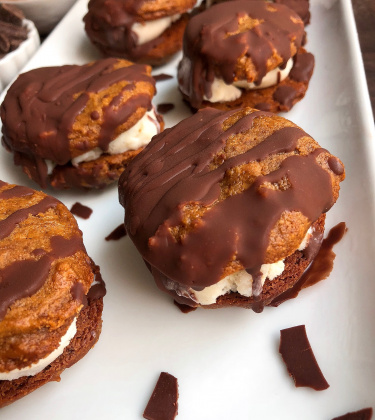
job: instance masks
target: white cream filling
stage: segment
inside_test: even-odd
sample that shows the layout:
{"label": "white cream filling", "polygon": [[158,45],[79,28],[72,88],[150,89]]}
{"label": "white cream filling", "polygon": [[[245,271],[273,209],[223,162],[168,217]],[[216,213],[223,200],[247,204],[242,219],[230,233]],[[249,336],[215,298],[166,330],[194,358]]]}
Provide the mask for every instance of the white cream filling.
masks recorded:
{"label": "white cream filling", "polygon": [[[101,148],[97,147],[89,151],[72,159],[73,166],[78,166],[79,163],[91,161],[99,158],[104,153],[108,153],[112,155],[124,153],[129,150],[135,150],[148,144],[153,136],[159,133],[159,124],[154,110],[152,110],[147,112],[137,123],[128,130],[122,133],[115,139],[109,143],[108,150],[104,152]],[[48,167],[50,167],[47,162]]]}
{"label": "white cream filling", "polygon": [[142,22],[142,23],[137,22],[132,25],[131,29],[137,36],[137,45],[141,45],[146,43],[160,36],[165,30],[171,26],[173,22],[177,21],[181,16],[181,14],[176,14],[174,15],[165,17],[151,21]]}
{"label": "white cream filling", "polygon": [[[253,290],[252,291],[253,277],[244,270],[242,270],[227,276],[215,284],[205,288],[200,291],[194,291],[190,288],[188,295],[191,298],[201,305],[207,305],[214,304],[219,296],[225,295],[230,292],[237,292],[242,295],[248,297],[252,296]],[[262,287],[264,284],[266,279],[273,280],[278,276],[281,275],[285,268],[284,259],[271,264],[262,264],[260,271],[262,273],[261,280]],[[312,233],[312,228],[310,227],[299,247],[298,250],[302,250],[306,248],[311,237]]]}
{"label": "white cream filling", "polygon": [[45,368],[59,357],[63,352],[77,332],[77,328],[76,325],[77,319],[75,318],[72,323],[69,327],[65,335],[61,338],[59,346],[54,351],[44,358],[33,364],[27,367],[19,369],[15,369],[8,372],[0,372],[0,380],[12,380],[17,379],[21,377],[28,376],[34,376],[41,372]]}
{"label": "white cream filling", "polygon": [[223,79],[215,78],[211,86],[211,90],[212,94],[210,98],[204,95],[204,100],[211,102],[211,103],[232,101],[238,99],[242,94],[241,89],[252,90],[261,89],[273,86],[286,79],[288,76],[293,66],[293,58],[290,58],[287,62],[286,67],[282,69],[278,67],[267,73],[262,79],[260,84],[256,84],[245,80],[237,81],[230,85],[226,84]]}

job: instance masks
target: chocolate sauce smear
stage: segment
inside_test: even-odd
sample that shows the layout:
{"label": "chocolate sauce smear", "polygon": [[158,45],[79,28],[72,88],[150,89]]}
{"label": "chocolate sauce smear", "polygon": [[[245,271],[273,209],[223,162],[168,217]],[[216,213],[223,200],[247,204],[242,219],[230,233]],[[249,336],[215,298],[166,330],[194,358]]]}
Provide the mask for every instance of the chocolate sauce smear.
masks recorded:
{"label": "chocolate sauce smear", "polygon": [[371,408],[367,408],[354,412],[350,412],[344,415],[337,417],[331,420],[370,420],[372,419],[373,409]]}
{"label": "chocolate sauce smear", "polygon": [[[345,223],[341,222],[330,230],[326,239],[324,239],[320,248],[315,258],[312,263],[297,283],[292,288],[275,298],[270,305],[276,307],[287,300],[297,297],[300,291],[305,288],[309,287],[327,278],[331,273],[336,255],[333,251],[333,247],[340,241],[348,230]],[[309,252],[307,247],[307,252]]]}
{"label": "chocolate sauce smear", "polygon": [[90,207],[80,204],[82,203],[76,202],[72,207],[70,211],[71,211],[71,213],[81,218],[85,219],[89,219],[89,218],[93,212],[93,211]]}
{"label": "chocolate sauce smear", "polygon": [[160,73],[162,74],[155,75],[153,76],[156,82],[159,82],[168,80],[173,79],[173,76],[169,75],[170,74]]}
{"label": "chocolate sauce smear", "polygon": [[170,111],[175,108],[175,105],[172,103],[164,103],[157,105],[157,112],[161,114],[165,114],[169,112]]}
{"label": "chocolate sauce smear", "polygon": [[[112,85],[127,81],[121,92],[102,110],[98,145],[105,152],[109,143],[117,136],[116,131],[139,107],[151,111],[151,95],[139,94],[131,95],[126,101],[119,106],[124,91],[134,90],[137,82],[144,82],[155,87],[155,81],[147,72],[149,68],[143,65],[131,65],[127,67],[118,67],[118,59],[108,58],[82,66],[74,65],[40,68],[22,74],[10,88],[1,107],[3,141],[7,148],[15,152],[15,163],[23,164],[39,175],[40,183],[45,185],[47,176],[47,169],[44,159],[48,159],[59,165],[67,165],[73,157],[71,150],[71,134],[77,118],[84,110],[89,101],[91,94],[96,94],[107,89]],[[86,152],[97,146],[93,143],[81,152]],[[94,121],[97,114],[93,113]]]}
{"label": "chocolate sauce smear", "polygon": [[117,240],[118,240],[127,235],[127,233],[125,229],[125,225],[123,224],[121,224],[105,238],[106,241]]}
{"label": "chocolate sauce smear", "polygon": [[317,391],[321,391],[326,389],[330,386],[325,379],[320,369],[315,357],[308,339],[304,324],[286,329],[280,330],[280,345],[279,350],[285,363],[290,376],[293,378],[296,387],[310,387]]}
{"label": "chocolate sauce smear", "polygon": [[[220,185],[227,171],[246,163],[262,160],[275,154],[288,153],[295,150],[298,140],[307,135],[304,131],[296,127],[285,127],[273,133],[265,140],[244,153],[229,158],[210,171],[210,164],[225,146],[228,139],[235,134],[248,132],[257,118],[270,117],[274,114],[257,111],[245,115],[224,132],[223,125],[228,118],[242,112],[237,110],[226,112],[210,109],[205,109],[153,138],[152,142],[135,158],[124,172],[119,183],[120,202],[125,208],[126,230],[145,260],[158,271],[183,287],[200,290],[219,281],[227,264],[235,255],[240,264],[252,273],[257,273],[264,262],[271,231],[284,212],[298,211],[313,223],[334,204],[330,172],[319,165],[317,158],[327,152],[323,149],[317,149],[308,155],[293,154],[285,158],[278,169],[256,179],[253,184],[239,194],[220,200],[221,189]],[[204,213],[197,224],[179,243],[169,229],[183,225],[183,208],[190,203],[213,207]],[[286,189],[267,189],[260,187],[265,184],[276,184],[286,178],[290,186]]]}
{"label": "chocolate sauce smear", "polygon": [[178,383],[176,378],[168,373],[162,372],[158,380],[154,390],[143,414],[143,417],[148,420],[173,420],[177,416],[178,410]]}
{"label": "chocolate sauce smear", "polygon": [[[301,47],[304,34],[304,27],[303,23],[296,13],[283,5],[271,4],[261,1],[253,1],[244,0],[240,1],[221,3],[193,17],[189,22],[185,31],[183,48],[184,56],[179,65],[178,74],[179,85],[182,93],[188,97],[193,108],[199,108],[205,95],[209,99],[212,94],[211,88],[215,77],[222,79],[228,84],[233,84],[239,60],[243,58],[250,58],[257,71],[257,79],[247,81],[259,83],[268,71],[267,63],[272,57],[275,50],[282,61],[279,65],[282,69],[291,57],[291,43],[295,43],[296,51]],[[241,19],[249,20],[248,25],[238,23]]]}

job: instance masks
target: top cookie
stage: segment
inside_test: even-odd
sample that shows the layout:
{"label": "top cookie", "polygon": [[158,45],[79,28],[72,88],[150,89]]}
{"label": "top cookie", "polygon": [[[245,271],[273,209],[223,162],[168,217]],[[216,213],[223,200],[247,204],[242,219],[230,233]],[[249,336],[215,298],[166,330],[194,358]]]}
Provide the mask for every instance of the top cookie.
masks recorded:
{"label": "top cookie", "polygon": [[191,19],[186,29],[183,50],[184,56],[179,68],[179,81],[181,91],[189,100],[193,107],[199,108],[204,98],[210,98],[212,94],[212,86],[215,79],[221,80],[228,85],[238,82],[252,83],[261,87],[262,79],[275,68],[285,69],[301,47],[304,36],[304,24],[298,15],[286,6],[259,1],[240,0],[218,4]]}
{"label": "top cookie", "polygon": [[117,179],[129,158],[123,155],[128,149],[126,144],[113,144],[120,136],[132,128],[144,117],[152,132],[147,141],[160,130],[156,115],[152,115],[154,120],[151,124],[146,114],[149,110],[153,114],[151,101],[155,93],[155,82],[151,75],[151,67],[143,65],[136,65],[128,61],[111,58],[94,62],[83,66],[71,65],[56,67],[39,68],[20,75],[9,89],[1,108],[3,144],[15,154],[15,162],[22,165],[26,173],[44,188],[49,181],[54,187],[65,188],[73,186],[92,187],[101,187]]}

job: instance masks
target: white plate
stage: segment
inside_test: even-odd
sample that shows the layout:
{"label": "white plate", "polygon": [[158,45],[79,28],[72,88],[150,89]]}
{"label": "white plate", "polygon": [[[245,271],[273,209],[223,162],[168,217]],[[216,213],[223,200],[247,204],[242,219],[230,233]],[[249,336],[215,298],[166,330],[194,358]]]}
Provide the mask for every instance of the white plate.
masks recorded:
{"label": "white plate", "polygon": [[[165,370],[178,378],[180,391],[178,420],[309,419],[329,419],[347,412],[375,405],[375,350],[374,214],[374,127],[350,0],[330,1],[312,2],[312,23],[308,28],[308,49],[316,55],[316,68],[307,96],[286,116],[302,127],[324,146],[343,160],[346,165],[347,175],[338,202],[329,213],[327,224],[329,228],[344,220],[350,230],[335,249],[337,256],[334,269],[329,279],[301,292],[299,297],[276,308],[268,308],[261,314],[239,309],[230,309],[210,311],[198,310],[187,315],[179,312],[168,296],[159,292],[136,250],[128,238],[107,243],[103,238],[123,221],[123,211],[117,200],[116,185],[101,192],[48,192],[58,197],[69,207],[77,200],[95,210],[88,221],[79,220],[89,254],[101,267],[109,291],[105,299],[103,333],[97,345],[86,357],[63,374],[61,382],[48,384],[14,404],[1,410],[0,419],[141,419],[143,411],[160,372]],[[80,0],[47,40],[29,63],[28,68],[50,65],[87,62],[99,56],[85,37],[82,20],[88,0]],[[295,388],[278,353],[279,333],[280,329],[305,323],[314,352],[330,386],[326,391],[318,392],[305,388]],[[175,102],[177,108],[165,116],[169,127],[189,114],[172,80],[159,83],[156,103]],[[0,179],[36,187],[11,163],[12,157],[2,149],[0,153]],[[172,64],[156,71],[174,74],[177,58]]]}

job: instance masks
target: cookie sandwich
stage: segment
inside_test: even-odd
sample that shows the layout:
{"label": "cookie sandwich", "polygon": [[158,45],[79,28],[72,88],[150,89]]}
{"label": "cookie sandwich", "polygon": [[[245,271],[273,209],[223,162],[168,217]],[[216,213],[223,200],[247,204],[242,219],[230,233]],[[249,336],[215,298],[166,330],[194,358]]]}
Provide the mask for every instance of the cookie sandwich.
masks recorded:
{"label": "cookie sandwich", "polygon": [[340,160],[332,155],[295,124],[274,114],[249,108],[227,111],[207,108],[160,134],[134,159],[120,178],[119,187],[120,202],[124,206],[126,231],[143,257],[160,289],[169,294],[179,303],[194,307],[215,308],[234,306],[253,309],[259,312],[277,296],[290,288],[296,283],[315,256],[322,240],[326,213],[339,197],[339,184],[345,177],[344,167]]}
{"label": "cookie sandwich", "polygon": [[155,65],[160,65],[166,62],[176,53],[181,50],[184,31],[189,18],[188,12],[195,6],[197,0],[90,0],[88,7],[88,12],[84,18],[86,32],[92,43],[105,55],[125,58],[137,62]]}
{"label": "cookie sandwich", "polygon": [[53,188],[64,189],[74,187],[101,188],[116,181],[130,160],[150,141],[152,137],[163,129],[163,122],[152,106],[152,100],[155,93],[155,82],[151,75],[151,67],[144,65],[137,65],[127,61],[114,58],[109,58],[83,65],[69,65],[58,67],[39,68],[20,75],[10,88],[1,106],[2,132],[2,143],[13,154],[15,164],[22,166],[24,172],[43,188],[50,184]]}
{"label": "cookie sandwich", "polygon": [[0,181],[0,397],[0,407],[4,407],[33,391],[49,381],[59,381],[61,373],[79,360],[95,345],[101,333],[103,301],[105,289],[99,270],[87,255],[82,239],[82,234],[73,216],[63,204],[54,198],[43,193],[26,187],[13,185]]}
{"label": "cookie sandwich", "polygon": [[295,12],[282,4],[275,4],[261,1],[240,0],[226,2],[215,5],[192,18],[187,26],[184,37],[183,56],[178,69],[179,88],[184,98],[195,110],[209,106],[224,110],[247,106],[271,112],[288,111],[305,96],[314,66],[314,57],[302,47],[305,35],[303,22]]}

